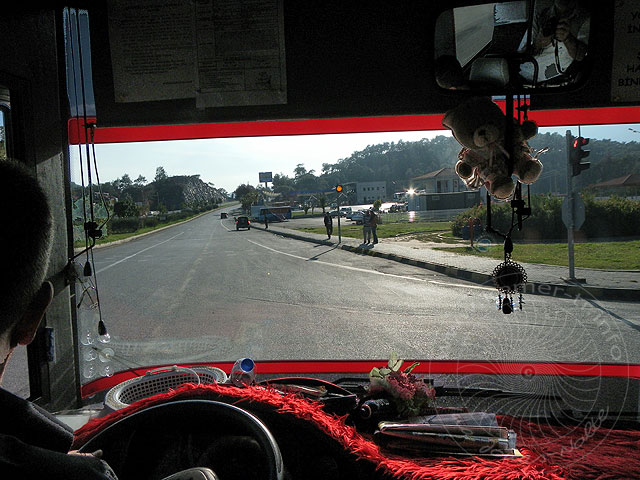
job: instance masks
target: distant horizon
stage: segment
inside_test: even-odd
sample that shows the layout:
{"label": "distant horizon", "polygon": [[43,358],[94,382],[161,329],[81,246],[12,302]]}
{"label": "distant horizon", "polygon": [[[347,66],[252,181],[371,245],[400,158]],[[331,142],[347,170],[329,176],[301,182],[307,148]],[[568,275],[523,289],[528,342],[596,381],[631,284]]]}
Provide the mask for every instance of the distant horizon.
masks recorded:
{"label": "distant horizon", "polygon": [[[100,179],[102,183],[114,181],[127,173],[133,181],[140,175],[144,176],[149,184],[154,180],[156,167],[163,166],[168,176],[187,176],[198,175],[206,183],[213,183],[215,188],[223,188],[230,194],[241,184],[259,185],[258,172],[271,171],[274,175],[281,173],[291,177],[297,164],[303,164],[307,170],[313,170],[319,176],[323,163],[334,164],[369,146],[385,143],[414,142],[439,136],[451,136],[451,130],[435,130],[430,131],[418,131],[301,135],[262,137],[249,137],[112,144],[99,144],[95,146]],[[596,140],[609,140],[623,143],[640,142],[640,124],[619,124],[621,125],[581,126],[581,135]],[[78,146],[70,146],[72,182],[80,185]],[[550,133],[565,134],[566,130],[571,130],[573,135],[578,135],[578,127],[573,126],[539,128],[539,134]],[[456,159],[452,159],[451,166],[455,164]],[[82,157],[86,153],[83,148]]]}

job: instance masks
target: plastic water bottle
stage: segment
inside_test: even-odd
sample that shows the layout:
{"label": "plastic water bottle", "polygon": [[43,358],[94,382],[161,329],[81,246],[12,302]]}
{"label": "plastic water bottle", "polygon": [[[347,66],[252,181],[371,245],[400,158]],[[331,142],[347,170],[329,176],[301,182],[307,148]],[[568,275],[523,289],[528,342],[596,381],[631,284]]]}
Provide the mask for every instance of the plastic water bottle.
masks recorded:
{"label": "plastic water bottle", "polygon": [[256,372],[255,363],[251,358],[241,358],[235,362],[232,368],[230,377],[233,384],[239,387],[246,387],[254,384]]}

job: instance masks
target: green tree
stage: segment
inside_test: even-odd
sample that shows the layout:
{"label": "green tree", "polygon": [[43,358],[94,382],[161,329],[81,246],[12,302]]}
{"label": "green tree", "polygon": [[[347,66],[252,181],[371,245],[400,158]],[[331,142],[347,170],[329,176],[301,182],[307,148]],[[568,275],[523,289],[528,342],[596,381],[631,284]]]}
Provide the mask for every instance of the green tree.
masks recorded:
{"label": "green tree", "polygon": [[273,177],[272,187],[274,192],[282,194],[286,194],[295,191],[295,179],[291,178],[284,174],[280,173],[281,174],[275,174]]}
{"label": "green tree", "polygon": [[156,182],[160,182],[165,180],[169,177],[168,176],[165,170],[162,166],[160,166],[156,168],[156,172],[154,181]]}
{"label": "green tree", "polygon": [[133,182],[128,174],[125,173],[120,179],[120,184],[123,191],[128,188],[130,188],[133,186]]}
{"label": "green tree", "polygon": [[308,191],[317,190],[321,189],[319,183],[319,178],[309,172],[305,174],[296,178],[296,189],[300,191]]}
{"label": "green tree", "polygon": [[242,207],[245,212],[250,212],[251,206],[252,205],[258,201],[258,195],[256,191],[252,191],[245,194],[240,198],[240,200]]}
{"label": "green tree", "polygon": [[140,175],[133,182],[135,186],[140,188],[144,186],[147,182],[147,180],[144,176]]}
{"label": "green tree", "polygon": [[251,193],[255,193],[256,191],[255,187],[249,184],[240,184],[236,189],[234,193],[235,193],[235,198],[238,199],[242,199],[246,194]]}
{"label": "green tree", "polygon": [[294,175],[296,179],[297,179],[302,176],[307,174],[308,173],[305,167],[304,168],[304,164],[297,164],[296,168],[294,170]]}
{"label": "green tree", "polygon": [[325,209],[327,205],[327,199],[325,195],[323,195],[319,197],[318,201],[318,205],[322,208],[323,214],[325,213]]}
{"label": "green tree", "polygon": [[377,199],[379,200],[374,201],[373,206],[374,210],[379,211],[380,208],[382,204],[381,200]]}
{"label": "green tree", "polygon": [[129,195],[125,195],[123,199],[114,205],[114,212],[117,216],[122,218],[127,217],[136,217],[139,215],[137,207]]}

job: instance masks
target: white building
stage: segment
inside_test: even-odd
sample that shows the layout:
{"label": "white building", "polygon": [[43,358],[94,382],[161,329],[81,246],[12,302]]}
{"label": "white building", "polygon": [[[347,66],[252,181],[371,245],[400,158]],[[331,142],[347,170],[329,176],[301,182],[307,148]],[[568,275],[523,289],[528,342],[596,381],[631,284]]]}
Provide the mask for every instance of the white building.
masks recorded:
{"label": "white building", "polygon": [[424,187],[425,193],[446,193],[463,192],[467,190],[466,184],[459,177],[453,168],[443,168],[418,177],[412,178],[413,183],[415,187]]}
{"label": "white building", "polygon": [[356,183],[356,195],[358,204],[366,204],[375,202],[377,200],[381,200],[383,203],[386,199],[386,181],[379,181],[377,182],[360,182]]}

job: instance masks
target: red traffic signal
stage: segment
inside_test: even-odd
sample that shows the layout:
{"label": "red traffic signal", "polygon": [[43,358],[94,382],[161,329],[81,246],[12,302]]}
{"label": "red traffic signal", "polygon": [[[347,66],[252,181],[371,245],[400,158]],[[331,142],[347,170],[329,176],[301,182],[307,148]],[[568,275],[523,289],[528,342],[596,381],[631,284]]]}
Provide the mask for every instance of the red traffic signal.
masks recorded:
{"label": "red traffic signal", "polygon": [[589,157],[590,151],[586,150],[582,150],[584,146],[588,145],[590,139],[582,137],[576,137],[571,146],[570,157],[570,161],[572,169],[572,176],[576,176],[580,174],[583,170],[589,169],[591,165],[589,161],[584,163],[581,162],[582,158]]}
{"label": "red traffic signal", "polygon": [[340,193],[341,192],[343,191],[343,186],[341,185],[337,185],[335,188],[336,192]]}
{"label": "red traffic signal", "polygon": [[589,138],[578,137],[576,139],[575,137],[573,144],[573,148],[576,149],[586,146],[589,142]]}

